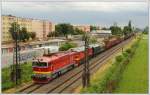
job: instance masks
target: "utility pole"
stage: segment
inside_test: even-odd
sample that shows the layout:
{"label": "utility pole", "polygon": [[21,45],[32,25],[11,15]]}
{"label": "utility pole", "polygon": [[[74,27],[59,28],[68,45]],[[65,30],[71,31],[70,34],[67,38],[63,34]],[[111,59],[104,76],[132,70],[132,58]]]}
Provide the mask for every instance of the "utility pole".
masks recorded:
{"label": "utility pole", "polygon": [[[15,51],[16,55],[16,86],[18,83],[18,77],[17,79],[18,73],[17,71],[18,67],[18,41],[17,43],[18,36],[17,32],[19,31],[15,31],[16,36],[15,34],[16,38],[15,42],[16,46],[15,45],[16,48],[15,49],[16,53]],[[18,30],[18,29],[17,28],[17,30]]]}
{"label": "utility pole", "polygon": [[14,52],[13,57],[13,64],[11,74],[11,79],[14,83],[15,80],[15,84],[18,85],[18,81],[21,77],[21,73],[20,64],[19,65],[20,61],[20,51],[19,53],[20,49],[18,42],[19,43],[18,41],[21,39],[18,37],[19,31],[19,29],[17,24],[18,23],[14,24],[14,28],[15,38],[15,45],[14,50],[13,54]]}
{"label": "utility pole", "polygon": [[123,52],[123,46],[122,48],[122,54]]}
{"label": "utility pole", "polygon": [[88,55],[89,41],[89,39],[87,33],[85,35],[84,41],[85,39],[85,60],[84,65],[83,72],[82,76],[83,88],[88,87],[90,84],[90,75],[89,66],[89,62],[88,58],[89,60]]}

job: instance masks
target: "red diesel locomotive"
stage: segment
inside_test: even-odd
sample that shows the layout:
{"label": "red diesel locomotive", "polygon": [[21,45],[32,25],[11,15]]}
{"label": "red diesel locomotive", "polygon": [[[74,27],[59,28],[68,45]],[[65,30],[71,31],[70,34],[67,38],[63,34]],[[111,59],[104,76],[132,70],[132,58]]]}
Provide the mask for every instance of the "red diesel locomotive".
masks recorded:
{"label": "red diesel locomotive", "polygon": [[[58,53],[51,55],[44,56],[37,58],[33,60],[33,65],[32,65],[33,67],[34,75],[32,75],[32,78],[34,82],[39,83],[46,83],[51,80],[66,72],[71,69],[75,66],[79,66],[81,63],[80,59],[81,60],[84,60],[85,55],[84,54],[84,50],[83,52],[81,47],[80,51],[78,48],[77,50],[75,49],[71,51],[62,53]],[[92,56],[92,50],[90,47],[88,50],[88,55],[91,56]]]}

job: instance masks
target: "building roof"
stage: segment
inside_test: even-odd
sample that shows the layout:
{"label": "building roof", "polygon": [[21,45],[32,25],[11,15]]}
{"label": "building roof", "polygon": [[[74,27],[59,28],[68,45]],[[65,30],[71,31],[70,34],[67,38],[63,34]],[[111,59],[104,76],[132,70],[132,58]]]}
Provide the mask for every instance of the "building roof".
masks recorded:
{"label": "building roof", "polygon": [[94,30],[90,32],[93,33],[98,33],[107,34],[111,34],[111,30]]}
{"label": "building roof", "polygon": [[35,20],[42,21],[52,22],[50,21],[49,20],[44,18],[45,19],[37,18],[29,18],[16,16],[9,14],[11,15],[2,15],[2,17],[7,17],[5,16],[10,17],[14,17],[22,19],[24,19]]}

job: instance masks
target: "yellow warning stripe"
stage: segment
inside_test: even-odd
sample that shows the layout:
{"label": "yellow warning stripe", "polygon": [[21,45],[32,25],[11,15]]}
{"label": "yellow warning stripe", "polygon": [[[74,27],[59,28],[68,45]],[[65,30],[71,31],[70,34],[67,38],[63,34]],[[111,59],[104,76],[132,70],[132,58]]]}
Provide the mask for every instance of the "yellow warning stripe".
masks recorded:
{"label": "yellow warning stripe", "polygon": [[48,74],[52,72],[42,72],[34,71],[34,73],[39,74]]}

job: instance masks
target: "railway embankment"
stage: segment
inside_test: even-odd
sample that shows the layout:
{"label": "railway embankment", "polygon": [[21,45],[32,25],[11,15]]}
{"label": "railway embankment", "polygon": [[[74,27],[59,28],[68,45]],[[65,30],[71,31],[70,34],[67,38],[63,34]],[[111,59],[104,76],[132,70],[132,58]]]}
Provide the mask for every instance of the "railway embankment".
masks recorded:
{"label": "railway embankment", "polygon": [[115,93],[148,93],[148,35],[143,35],[143,36],[140,42],[139,43],[138,48],[137,48],[135,53],[133,57],[129,63],[129,64],[125,70],[122,75],[122,77],[118,85],[118,86],[114,92]]}
{"label": "railway embankment", "polygon": [[122,52],[118,53],[118,55],[119,56],[115,57],[115,61],[113,57],[112,59],[113,60],[111,60],[106,64],[104,65],[106,66],[101,67],[99,71],[93,75],[90,87],[82,89],[80,89],[81,87],[79,88],[80,90],[80,93],[112,93],[118,86],[119,81],[122,79],[122,74],[130,62],[134,55],[137,50],[136,50],[139,46],[140,38],[136,38],[136,40],[132,41],[130,44],[126,45],[123,51],[123,54]]}

